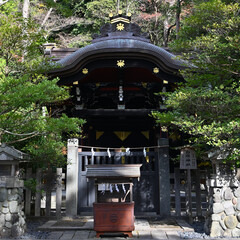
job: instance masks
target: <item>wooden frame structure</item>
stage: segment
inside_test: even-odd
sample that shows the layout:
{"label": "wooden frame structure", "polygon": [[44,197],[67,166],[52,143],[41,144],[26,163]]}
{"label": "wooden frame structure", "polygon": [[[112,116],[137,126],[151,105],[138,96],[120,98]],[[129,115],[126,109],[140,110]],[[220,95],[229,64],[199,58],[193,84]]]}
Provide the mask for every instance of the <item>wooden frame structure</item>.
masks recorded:
{"label": "wooden frame structure", "polygon": [[[110,22],[102,27],[99,35],[95,35],[91,45],[78,49],[58,49],[53,46],[49,47],[46,53],[57,63],[57,67],[48,73],[52,77],[59,77],[58,85],[69,86],[72,97],[68,102],[63,103],[66,115],[84,118],[88,120],[83,129],[84,138],[80,140],[82,155],[86,162],[92,161],[88,155],[89,149],[83,147],[87,146],[116,148],[162,146],[168,135],[164,129],[155,126],[154,120],[150,115],[152,111],[166,111],[163,104],[164,96],[156,95],[157,92],[166,92],[174,89],[175,84],[184,80],[179,71],[187,67],[187,63],[179,60],[175,56],[164,49],[151,44],[147,34],[142,32],[139,26],[131,22],[131,17],[120,14],[110,18]],[[156,150],[158,164],[153,173],[158,175],[158,180],[153,182],[146,181],[144,188],[148,189],[152,183],[157,190],[159,202],[151,208],[163,215],[167,215],[170,211],[169,202],[170,194],[168,189],[169,184],[169,162],[168,147]],[[70,205],[78,206],[72,213],[76,214],[82,203],[77,202],[77,193],[73,202],[69,201]],[[75,181],[75,187],[81,185],[85,180],[81,179]],[[74,169],[71,174],[81,176],[81,172]],[[50,106],[53,108],[58,106]]]}

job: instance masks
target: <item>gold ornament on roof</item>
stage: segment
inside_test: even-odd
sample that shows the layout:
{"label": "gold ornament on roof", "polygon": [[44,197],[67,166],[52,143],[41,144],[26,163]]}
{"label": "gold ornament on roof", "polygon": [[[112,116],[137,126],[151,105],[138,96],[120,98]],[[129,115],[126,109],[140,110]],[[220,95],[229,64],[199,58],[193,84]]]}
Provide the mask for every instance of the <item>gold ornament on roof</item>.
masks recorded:
{"label": "gold ornament on roof", "polygon": [[168,84],[168,81],[167,80],[163,80],[163,84]]}
{"label": "gold ornament on roof", "polygon": [[118,23],[116,28],[117,28],[118,31],[123,31],[125,27],[124,28],[124,24],[120,23]]}
{"label": "gold ornament on roof", "polygon": [[120,16],[122,14],[122,10],[119,10],[118,13]]}
{"label": "gold ornament on roof", "polygon": [[88,69],[86,68],[85,67],[82,71],[83,74],[88,74]]}
{"label": "gold ornament on roof", "polygon": [[129,12],[127,14],[128,17],[131,17],[132,14]]}
{"label": "gold ornament on roof", "polygon": [[109,17],[113,17],[113,13],[111,13],[110,12]]}
{"label": "gold ornament on roof", "polygon": [[153,70],[153,71],[155,74],[159,73],[159,68],[155,67]]}
{"label": "gold ornament on roof", "polygon": [[120,68],[125,66],[125,61],[123,60],[118,60],[117,62],[117,66],[120,67]]}
{"label": "gold ornament on roof", "polygon": [[167,132],[168,130],[166,126],[162,126],[161,129],[162,132]]}

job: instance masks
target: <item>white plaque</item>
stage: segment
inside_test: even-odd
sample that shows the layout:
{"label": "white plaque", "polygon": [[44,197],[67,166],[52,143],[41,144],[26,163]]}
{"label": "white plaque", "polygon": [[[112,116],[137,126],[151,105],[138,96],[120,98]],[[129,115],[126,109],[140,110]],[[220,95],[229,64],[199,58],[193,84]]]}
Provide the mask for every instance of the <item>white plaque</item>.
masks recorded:
{"label": "white plaque", "polygon": [[184,148],[181,150],[180,159],[180,169],[197,169],[196,155],[194,150],[190,148]]}

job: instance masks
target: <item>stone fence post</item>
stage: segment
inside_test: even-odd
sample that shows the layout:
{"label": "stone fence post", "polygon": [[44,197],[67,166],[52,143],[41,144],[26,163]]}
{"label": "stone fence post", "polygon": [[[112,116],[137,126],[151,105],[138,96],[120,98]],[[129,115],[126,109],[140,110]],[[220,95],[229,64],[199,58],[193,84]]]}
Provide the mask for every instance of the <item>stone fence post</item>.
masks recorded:
{"label": "stone fence post", "polygon": [[23,210],[24,203],[23,202],[23,181],[18,179],[14,177],[8,177],[2,176],[0,179],[0,238],[4,238],[15,237],[21,236],[26,231],[26,227],[25,216]]}
{"label": "stone fence post", "polygon": [[206,216],[205,228],[205,232],[212,237],[240,237],[240,190],[239,181],[232,175],[219,175],[215,174],[217,175],[212,175],[211,179],[208,180],[209,196],[209,209]]}
{"label": "stone fence post", "polygon": [[66,215],[70,217],[76,216],[77,215],[78,191],[78,163],[78,139],[69,139],[68,141],[67,154],[68,159],[66,183]]}

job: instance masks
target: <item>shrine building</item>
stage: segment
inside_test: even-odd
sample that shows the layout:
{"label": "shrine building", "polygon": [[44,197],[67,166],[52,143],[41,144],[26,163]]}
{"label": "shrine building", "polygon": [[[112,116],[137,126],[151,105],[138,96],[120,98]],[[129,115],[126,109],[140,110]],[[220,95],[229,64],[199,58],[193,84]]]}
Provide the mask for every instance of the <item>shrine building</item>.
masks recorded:
{"label": "shrine building", "polygon": [[[86,182],[85,165],[89,164],[142,163],[140,182],[135,183],[133,196],[135,203],[135,211],[139,213],[146,212],[157,213],[161,215],[168,215],[170,210],[169,169],[168,138],[166,130],[163,126],[157,126],[151,114],[152,111],[166,111],[162,97],[155,93],[172,91],[178,83],[184,80],[179,71],[186,68],[186,63],[177,59],[176,56],[161,48],[150,43],[149,35],[142,32],[140,27],[136,24],[131,22],[131,16],[118,15],[110,17],[110,21],[101,28],[99,35],[95,34],[91,44],[85,47],[77,49],[69,48],[60,49],[50,45],[46,47],[45,55],[51,57],[59,66],[50,72],[50,76],[59,78],[58,85],[70,87],[71,99],[64,103],[64,111],[70,117],[77,117],[86,119],[86,123],[83,127],[83,138],[79,140],[79,159],[77,204],[76,208],[78,213],[90,211],[94,200],[92,191],[93,187],[91,182]],[[103,153],[107,155],[91,155],[91,151]],[[111,155],[106,154],[108,147]]]}

